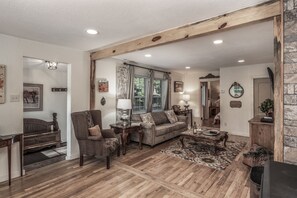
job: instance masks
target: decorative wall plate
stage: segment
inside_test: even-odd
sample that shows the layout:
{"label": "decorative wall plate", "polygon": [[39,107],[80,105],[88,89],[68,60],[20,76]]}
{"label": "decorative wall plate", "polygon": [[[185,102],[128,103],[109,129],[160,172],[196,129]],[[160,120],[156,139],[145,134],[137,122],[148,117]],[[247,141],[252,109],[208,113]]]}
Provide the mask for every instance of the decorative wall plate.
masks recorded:
{"label": "decorative wall plate", "polygon": [[100,102],[103,107],[106,103],[106,100],[103,96]]}

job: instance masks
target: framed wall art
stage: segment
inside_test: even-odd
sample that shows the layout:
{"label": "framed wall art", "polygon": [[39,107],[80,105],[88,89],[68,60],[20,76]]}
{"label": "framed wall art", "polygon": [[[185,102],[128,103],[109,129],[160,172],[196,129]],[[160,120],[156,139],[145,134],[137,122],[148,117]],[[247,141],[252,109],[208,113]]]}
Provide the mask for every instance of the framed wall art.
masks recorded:
{"label": "framed wall art", "polygon": [[43,85],[41,84],[34,84],[24,83],[23,88],[23,107],[25,112],[28,111],[43,111]]}
{"label": "framed wall art", "polygon": [[183,90],[184,86],[182,81],[174,81],[174,92],[183,92]]}
{"label": "framed wall art", "polygon": [[109,90],[109,86],[108,81],[100,81],[99,79],[98,84],[98,91],[101,92],[108,92]]}
{"label": "framed wall art", "polygon": [[0,65],[0,104],[4,104],[5,103],[6,93],[6,66],[4,65]]}

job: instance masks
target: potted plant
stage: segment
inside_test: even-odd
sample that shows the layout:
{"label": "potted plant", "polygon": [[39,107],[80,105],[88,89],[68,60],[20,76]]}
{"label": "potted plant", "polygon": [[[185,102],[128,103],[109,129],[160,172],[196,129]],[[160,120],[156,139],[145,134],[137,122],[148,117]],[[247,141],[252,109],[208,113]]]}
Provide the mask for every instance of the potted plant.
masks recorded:
{"label": "potted plant", "polygon": [[269,99],[265,99],[267,100],[263,101],[259,107],[259,108],[262,112],[266,114],[266,116],[271,117],[273,116],[274,106],[273,100]]}

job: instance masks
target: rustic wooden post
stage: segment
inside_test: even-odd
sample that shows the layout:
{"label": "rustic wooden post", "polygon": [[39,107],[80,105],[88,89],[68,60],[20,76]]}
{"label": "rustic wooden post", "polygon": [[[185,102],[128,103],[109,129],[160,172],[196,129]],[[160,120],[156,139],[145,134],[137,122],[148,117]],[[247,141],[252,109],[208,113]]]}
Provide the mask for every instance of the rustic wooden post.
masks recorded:
{"label": "rustic wooden post", "polygon": [[96,60],[91,60],[90,63],[90,110],[96,109],[95,108],[95,86],[96,88],[95,84],[96,68]]}
{"label": "rustic wooden post", "polygon": [[284,92],[283,87],[284,85],[283,76],[283,26],[282,15],[274,17],[274,56],[275,72],[274,102],[274,134],[275,138],[274,149],[274,160],[277,161],[283,162],[284,158]]}

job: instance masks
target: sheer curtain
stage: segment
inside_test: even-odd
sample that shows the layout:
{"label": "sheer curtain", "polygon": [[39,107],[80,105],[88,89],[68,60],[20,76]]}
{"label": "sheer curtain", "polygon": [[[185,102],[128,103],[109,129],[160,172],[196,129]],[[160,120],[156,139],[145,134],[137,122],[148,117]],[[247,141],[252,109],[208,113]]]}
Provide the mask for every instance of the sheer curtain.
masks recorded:
{"label": "sheer curtain", "polygon": [[148,87],[148,97],[147,108],[147,112],[152,112],[153,107],[152,106],[153,100],[154,84],[154,70],[149,70],[149,83],[147,87]]}
{"label": "sheer curtain", "polygon": [[[134,96],[134,82],[135,70],[134,66],[129,65],[129,79],[128,90],[128,94],[127,98],[130,99],[131,99],[132,106],[133,108]],[[130,110],[129,115],[131,116],[133,110]]]}
{"label": "sheer curtain", "polygon": [[162,84],[163,84],[164,89],[162,90],[164,94],[165,93],[163,98],[162,99],[162,103],[163,107],[162,108],[163,110],[167,110],[171,108],[171,78],[169,74],[170,73],[164,73],[163,75],[163,79],[164,79]]}
{"label": "sheer curtain", "polygon": [[[117,93],[116,99],[131,99],[133,105],[134,82],[134,78],[135,72],[134,66],[122,64],[117,66],[117,72],[116,76],[117,80],[116,81]],[[120,110],[119,112],[117,108],[117,121],[118,121],[121,115]]]}

